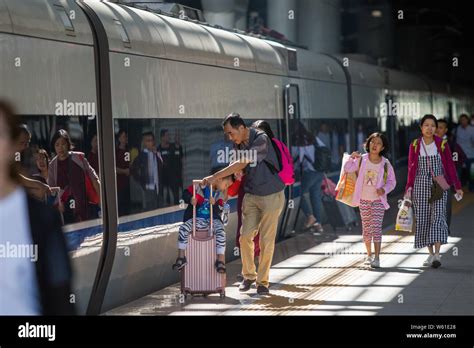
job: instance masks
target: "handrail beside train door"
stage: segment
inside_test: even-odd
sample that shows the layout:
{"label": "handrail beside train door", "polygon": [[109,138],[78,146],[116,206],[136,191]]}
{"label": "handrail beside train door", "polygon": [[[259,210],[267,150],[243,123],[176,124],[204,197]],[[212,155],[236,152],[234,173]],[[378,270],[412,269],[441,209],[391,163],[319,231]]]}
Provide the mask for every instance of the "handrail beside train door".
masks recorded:
{"label": "handrail beside train door", "polygon": [[[284,114],[286,123],[285,128],[286,144],[291,154],[292,145],[290,135],[290,128],[291,122],[295,123],[295,121],[300,119],[300,107],[299,100],[300,102],[299,85],[297,84],[292,83],[285,85],[284,94],[284,104],[285,112]],[[291,211],[295,209],[293,204],[293,208],[289,208],[289,203],[293,198],[294,189],[293,184],[287,188],[288,190],[288,195],[286,195],[285,206],[283,211],[283,215],[278,233],[278,240],[282,240],[285,236],[286,231],[290,219]],[[296,100],[294,106],[294,110],[292,114],[290,111],[290,105],[293,105],[293,101],[291,99],[291,89],[295,87],[296,93]]]}

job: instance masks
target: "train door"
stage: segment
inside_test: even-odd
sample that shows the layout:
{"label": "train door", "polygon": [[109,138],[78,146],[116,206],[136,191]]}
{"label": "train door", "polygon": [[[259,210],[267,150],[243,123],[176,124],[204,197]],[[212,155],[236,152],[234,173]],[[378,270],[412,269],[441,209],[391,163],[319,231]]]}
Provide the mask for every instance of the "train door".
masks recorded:
{"label": "train door", "polygon": [[[300,119],[299,86],[296,84],[286,84],[284,91],[284,109],[285,111],[281,129],[282,131],[283,140],[288,147],[291,154],[292,148],[292,144],[295,126]],[[283,211],[278,233],[278,240],[282,240],[293,226],[296,218],[297,212],[295,201],[295,187],[299,187],[299,183],[295,182],[296,184],[286,187],[285,192],[286,200],[285,207]],[[299,169],[295,168],[295,175],[298,180],[299,177],[296,172]]]}

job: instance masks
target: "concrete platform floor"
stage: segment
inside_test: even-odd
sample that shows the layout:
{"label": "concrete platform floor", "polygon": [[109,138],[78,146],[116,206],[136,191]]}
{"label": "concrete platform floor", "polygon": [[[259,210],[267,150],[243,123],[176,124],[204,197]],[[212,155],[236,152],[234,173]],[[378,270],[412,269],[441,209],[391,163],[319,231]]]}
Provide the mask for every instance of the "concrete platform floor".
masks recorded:
{"label": "concrete platform floor", "polygon": [[428,255],[426,249],[418,250],[413,248],[413,234],[394,232],[393,223],[397,208],[392,208],[386,215],[380,269],[371,269],[363,264],[365,252],[360,233],[360,227],[350,232],[342,230],[334,231],[327,225],[323,234],[302,233],[277,244],[270,274],[271,294],[266,296],[257,296],[255,287],[245,293],[238,292],[236,277],[241,267],[240,260],[228,263],[226,298],[221,300],[217,294],[206,297],[189,297],[185,300],[180,294],[179,283],[112,310],[104,315],[474,315],[474,194],[466,194],[462,202],[453,202],[453,217],[448,244],[442,246],[442,267],[438,269],[423,267],[422,263]]}

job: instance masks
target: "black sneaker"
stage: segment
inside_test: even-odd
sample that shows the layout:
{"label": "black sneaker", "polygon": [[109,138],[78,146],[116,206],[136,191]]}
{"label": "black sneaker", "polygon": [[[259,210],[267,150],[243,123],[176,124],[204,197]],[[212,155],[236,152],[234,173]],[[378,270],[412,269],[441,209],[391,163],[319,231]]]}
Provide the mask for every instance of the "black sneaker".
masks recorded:
{"label": "black sneaker", "polygon": [[432,266],[431,264],[432,268],[439,268],[441,265],[440,257],[439,255],[435,255],[433,259]]}
{"label": "black sneaker", "polygon": [[258,285],[257,288],[257,294],[260,295],[268,295],[270,293],[268,288],[262,285]]}
{"label": "black sneaker", "polygon": [[239,287],[239,291],[244,292],[249,290],[251,286],[251,284],[255,282],[255,280],[245,279],[241,282],[241,283]]}
{"label": "black sneaker", "polygon": [[242,282],[244,279],[243,275],[242,274],[238,274],[236,277],[236,278],[238,282]]}
{"label": "black sneaker", "polygon": [[177,258],[175,264],[172,265],[172,269],[174,270],[181,271],[186,264],[187,264],[187,260],[186,257],[182,257],[184,258]]}

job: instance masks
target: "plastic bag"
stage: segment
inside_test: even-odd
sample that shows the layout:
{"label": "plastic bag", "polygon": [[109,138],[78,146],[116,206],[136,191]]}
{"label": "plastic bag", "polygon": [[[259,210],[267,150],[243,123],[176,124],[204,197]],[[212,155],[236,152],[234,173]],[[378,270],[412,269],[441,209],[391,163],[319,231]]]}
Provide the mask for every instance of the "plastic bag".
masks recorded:
{"label": "plastic bag", "polygon": [[412,232],[413,229],[414,217],[411,198],[405,197],[403,200],[398,212],[396,219],[395,230],[398,231]]}
{"label": "plastic bag", "polygon": [[357,176],[356,172],[346,173],[344,170],[345,163],[350,159],[350,155],[344,152],[340,174],[340,178],[336,187],[336,200],[337,200],[350,206],[354,206],[352,202],[355,189],[356,182],[357,180]]}
{"label": "plastic bag", "polygon": [[323,192],[325,194],[332,197],[336,197],[336,184],[325,175],[322,181],[321,188],[321,189]]}

